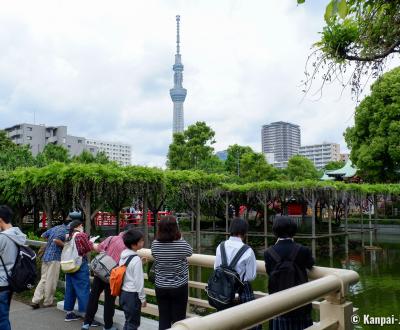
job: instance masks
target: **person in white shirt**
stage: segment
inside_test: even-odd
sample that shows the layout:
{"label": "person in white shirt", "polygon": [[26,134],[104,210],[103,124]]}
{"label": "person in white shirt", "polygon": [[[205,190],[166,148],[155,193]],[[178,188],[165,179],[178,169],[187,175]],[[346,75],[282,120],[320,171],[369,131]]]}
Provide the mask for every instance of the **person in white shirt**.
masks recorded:
{"label": "person in white shirt", "polygon": [[[254,252],[251,248],[248,248],[241,257],[234,268],[244,283],[243,291],[240,293],[239,302],[244,303],[255,299],[253,291],[250,282],[256,278],[256,258]],[[227,263],[229,264],[244,244],[243,242],[248,232],[248,222],[243,219],[237,218],[232,220],[230,228],[230,238],[224,242],[224,246],[227,258]],[[221,243],[216,250],[216,256],[214,266],[215,269],[222,264],[221,251]],[[261,325],[258,325],[250,329],[257,330],[261,329]]]}
{"label": "person in white shirt", "polygon": [[141,308],[146,306],[146,297],[144,291],[144,280],[142,260],[136,253],[139,249],[143,248],[144,242],[144,235],[138,230],[133,229],[125,232],[123,239],[124,243],[127,248],[121,254],[119,265],[123,265],[129,262],[125,273],[124,280],[120,297],[120,303],[125,315],[125,321],[124,330],[135,330],[139,328],[140,324]]}

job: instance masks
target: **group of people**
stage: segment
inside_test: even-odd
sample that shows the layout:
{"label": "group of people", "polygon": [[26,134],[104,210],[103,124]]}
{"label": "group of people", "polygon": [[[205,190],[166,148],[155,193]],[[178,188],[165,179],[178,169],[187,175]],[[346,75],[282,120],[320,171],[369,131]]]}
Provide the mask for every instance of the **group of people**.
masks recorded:
{"label": "group of people", "polygon": [[[92,251],[102,252],[113,258],[117,265],[126,267],[119,303],[125,314],[124,330],[139,329],[141,309],[146,307],[146,296],[144,292],[144,281],[143,264],[148,261],[139,257],[137,253],[144,245],[143,233],[133,227],[128,227],[117,236],[109,236],[99,244],[93,243],[85,232],[81,220],[75,218],[70,214],[67,222],[43,232],[42,237],[48,240],[42,259],[41,277],[32,299],[32,309],[54,306],[54,296],[59,275],[61,254],[64,244],[73,237],[79,254],[82,258],[82,264],[77,272],[66,274],[66,284],[64,301],[65,321],[73,321],[83,319],[82,330],[101,325],[94,318],[98,308],[100,295],[104,291],[104,330],[114,330],[113,321],[116,297],[111,294],[110,285],[94,274],[91,290],[87,254]],[[151,253],[154,258],[155,291],[159,313],[159,330],[171,328],[173,323],[186,318],[188,298],[189,265],[187,259],[193,252],[192,247],[182,238],[177,221],[174,216],[166,216],[158,222],[157,234],[151,246]],[[294,242],[293,237],[297,229],[296,224],[287,217],[276,218],[273,229],[278,239],[274,246],[265,251],[264,258],[267,272],[270,276],[278,266],[280,259],[293,261],[306,279],[308,270],[313,266],[314,262],[309,249]],[[11,270],[16,254],[15,244],[25,244],[25,235],[16,227],[11,225],[12,211],[6,206],[0,206],[0,256],[4,261],[5,267]],[[238,218],[231,221],[230,237],[217,247],[214,268],[220,267],[224,256],[229,264],[245,244],[248,227],[247,221]],[[235,265],[235,270],[244,284],[237,303],[243,303],[254,299],[251,283],[256,277],[256,258],[253,250],[248,246]],[[300,330],[312,325],[311,306],[308,305],[269,321],[271,330]],[[9,309],[12,292],[8,288],[7,277],[0,264],[0,329],[10,330]],[[280,290],[273,282],[269,281],[269,292],[276,292]],[[78,313],[73,312],[76,300],[78,301]],[[258,326],[253,329],[262,328]]]}

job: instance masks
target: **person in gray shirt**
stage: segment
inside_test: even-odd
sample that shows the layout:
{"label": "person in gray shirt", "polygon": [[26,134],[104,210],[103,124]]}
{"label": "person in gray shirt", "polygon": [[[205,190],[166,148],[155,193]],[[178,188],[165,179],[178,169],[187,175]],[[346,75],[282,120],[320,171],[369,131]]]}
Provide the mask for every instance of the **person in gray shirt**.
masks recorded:
{"label": "person in gray shirt", "polygon": [[[0,205],[0,255],[6,268],[8,273],[10,273],[14,265],[18,251],[17,245],[24,245],[26,241],[26,235],[22,233],[18,227],[13,227],[11,221],[13,214],[12,210],[6,205]],[[2,264],[0,264],[0,330],[11,330],[9,319],[9,312],[12,293],[10,289],[6,272]]]}

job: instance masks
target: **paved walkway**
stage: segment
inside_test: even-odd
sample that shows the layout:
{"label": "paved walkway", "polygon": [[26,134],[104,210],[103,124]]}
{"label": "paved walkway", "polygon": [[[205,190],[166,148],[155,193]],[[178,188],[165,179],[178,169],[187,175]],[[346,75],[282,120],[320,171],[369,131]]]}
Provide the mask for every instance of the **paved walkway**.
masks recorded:
{"label": "paved walkway", "polygon": [[[34,311],[29,305],[13,300],[12,300],[10,312],[10,321],[12,330],[67,330],[72,329],[79,330],[81,329],[82,321],[64,322],[65,313],[56,307],[48,308],[40,308]],[[142,316],[140,330],[153,330],[158,329],[158,322],[143,317]],[[122,311],[116,310],[114,318],[114,325],[121,330],[125,319]],[[99,304],[99,309],[95,319],[101,322],[102,320],[103,306]],[[62,308],[63,302],[59,303],[59,308]],[[92,328],[93,329],[103,329],[102,327]]]}
{"label": "paved walkway", "polygon": [[12,330],[49,330],[80,329],[81,322],[77,321],[71,322],[65,322],[64,319],[65,313],[59,310],[55,307],[49,308],[41,308],[37,310],[33,310],[30,306],[17,301],[13,300],[11,306],[10,315],[10,319]]}

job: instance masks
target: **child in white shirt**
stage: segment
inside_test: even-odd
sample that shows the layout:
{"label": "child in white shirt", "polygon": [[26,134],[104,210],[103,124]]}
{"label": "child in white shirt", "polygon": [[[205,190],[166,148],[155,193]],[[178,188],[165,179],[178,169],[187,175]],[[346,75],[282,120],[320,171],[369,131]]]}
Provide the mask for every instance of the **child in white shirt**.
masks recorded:
{"label": "child in white shirt", "polygon": [[146,297],[144,291],[144,284],[143,267],[141,258],[137,255],[136,251],[140,250],[144,244],[144,236],[140,231],[134,229],[126,231],[123,238],[124,243],[127,248],[122,252],[119,264],[120,266],[128,263],[120,296],[120,303],[125,315],[125,321],[124,330],[135,330],[139,328],[140,324],[141,308],[146,306]]}

